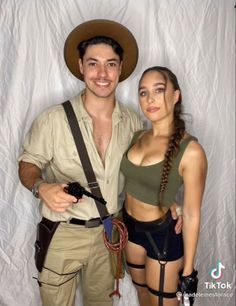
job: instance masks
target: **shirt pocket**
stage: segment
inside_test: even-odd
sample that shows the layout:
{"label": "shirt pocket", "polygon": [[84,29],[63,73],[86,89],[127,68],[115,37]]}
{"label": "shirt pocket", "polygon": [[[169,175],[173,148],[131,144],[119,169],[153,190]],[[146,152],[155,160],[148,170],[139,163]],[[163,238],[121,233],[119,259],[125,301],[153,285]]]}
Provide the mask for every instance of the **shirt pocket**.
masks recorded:
{"label": "shirt pocket", "polygon": [[84,180],[84,173],[78,153],[76,147],[73,145],[66,145],[58,147],[55,151],[54,158],[53,162],[55,164],[54,165],[58,170],[59,171],[67,176],[75,178],[81,180],[79,181]]}
{"label": "shirt pocket", "polygon": [[127,150],[132,138],[132,136],[128,134],[129,135],[123,135],[123,138],[122,136],[119,142],[117,142],[118,146],[118,149],[122,155],[123,155],[126,150]]}

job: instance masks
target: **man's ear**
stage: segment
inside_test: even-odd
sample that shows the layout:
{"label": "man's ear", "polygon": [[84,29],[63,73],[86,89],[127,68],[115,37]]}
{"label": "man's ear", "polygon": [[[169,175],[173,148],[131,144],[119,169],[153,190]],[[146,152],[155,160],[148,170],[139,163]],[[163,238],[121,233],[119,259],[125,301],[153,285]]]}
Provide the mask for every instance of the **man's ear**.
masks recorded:
{"label": "man's ear", "polygon": [[122,60],[120,63],[120,69],[119,74],[120,76],[122,72],[123,62]]}
{"label": "man's ear", "polygon": [[78,62],[79,66],[79,70],[82,75],[83,75],[83,64],[81,58],[79,58]]}

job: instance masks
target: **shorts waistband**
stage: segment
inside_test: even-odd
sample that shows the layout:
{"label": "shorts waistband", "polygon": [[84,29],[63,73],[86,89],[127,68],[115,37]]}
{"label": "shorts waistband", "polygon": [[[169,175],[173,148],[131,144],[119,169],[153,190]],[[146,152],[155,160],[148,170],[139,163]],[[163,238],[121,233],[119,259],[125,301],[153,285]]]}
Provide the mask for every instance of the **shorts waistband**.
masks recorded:
{"label": "shorts waistband", "polygon": [[161,231],[163,230],[170,225],[173,220],[171,215],[171,211],[169,209],[167,212],[164,216],[158,219],[150,221],[140,221],[134,218],[130,215],[127,212],[124,206],[123,209],[123,217],[125,222],[125,219],[135,227],[137,231]]}

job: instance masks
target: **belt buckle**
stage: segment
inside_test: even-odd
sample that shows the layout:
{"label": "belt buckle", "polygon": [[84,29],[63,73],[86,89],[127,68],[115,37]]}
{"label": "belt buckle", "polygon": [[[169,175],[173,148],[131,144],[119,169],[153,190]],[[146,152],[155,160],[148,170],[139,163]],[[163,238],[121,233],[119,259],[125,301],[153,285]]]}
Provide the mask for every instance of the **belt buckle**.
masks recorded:
{"label": "belt buckle", "polygon": [[85,227],[88,228],[98,227],[101,223],[100,219],[92,219],[85,222]]}

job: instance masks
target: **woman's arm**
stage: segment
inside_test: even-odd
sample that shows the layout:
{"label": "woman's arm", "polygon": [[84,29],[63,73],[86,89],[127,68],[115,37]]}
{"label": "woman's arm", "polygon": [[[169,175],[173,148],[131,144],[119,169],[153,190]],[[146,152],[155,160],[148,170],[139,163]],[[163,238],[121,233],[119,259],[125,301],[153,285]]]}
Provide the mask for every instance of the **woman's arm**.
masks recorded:
{"label": "woman's arm", "polygon": [[207,161],[205,153],[201,146],[197,142],[193,141],[188,146],[184,154],[181,164],[183,178],[184,184],[184,192],[183,215],[183,229],[184,251],[184,262],[183,277],[191,274],[193,270],[194,266],[194,261],[197,245],[199,233],[200,226],[201,210],[201,204],[204,191],[206,177],[207,171]]}

